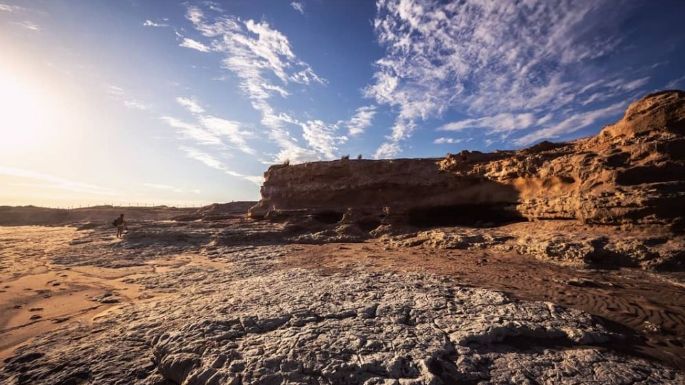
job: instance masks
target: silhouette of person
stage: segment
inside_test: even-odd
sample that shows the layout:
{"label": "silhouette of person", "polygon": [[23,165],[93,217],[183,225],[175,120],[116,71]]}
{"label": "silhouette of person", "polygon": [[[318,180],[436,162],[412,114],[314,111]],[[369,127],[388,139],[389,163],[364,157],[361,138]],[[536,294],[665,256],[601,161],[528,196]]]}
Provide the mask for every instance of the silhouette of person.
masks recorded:
{"label": "silhouette of person", "polygon": [[124,214],[120,214],[120,215],[114,222],[114,224],[117,228],[117,232],[116,237],[118,238],[122,238],[123,236],[124,230],[126,230],[127,229],[125,220],[124,219]]}

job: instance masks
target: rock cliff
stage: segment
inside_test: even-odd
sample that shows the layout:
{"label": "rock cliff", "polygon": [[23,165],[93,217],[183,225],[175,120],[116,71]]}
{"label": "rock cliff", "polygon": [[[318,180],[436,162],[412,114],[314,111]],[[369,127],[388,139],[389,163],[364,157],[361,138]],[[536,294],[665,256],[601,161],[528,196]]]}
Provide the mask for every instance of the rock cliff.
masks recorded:
{"label": "rock cliff", "polygon": [[273,219],[286,218],[322,223],[356,225],[366,232],[382,225],[485,225],[518,219],[576,219],[586,223],[609,224],[643,224],[666,225],[679,229],[683,228],[685,212],[685,91],[664,91],[648,95],[630,105],[621,120],[606,127],[596,136],[558,144],[543,142],[523,150],[486,153],[465,151],[440,159],[342,160],[273,166],[266,172],[261,201],[249,211],[252,217]]}

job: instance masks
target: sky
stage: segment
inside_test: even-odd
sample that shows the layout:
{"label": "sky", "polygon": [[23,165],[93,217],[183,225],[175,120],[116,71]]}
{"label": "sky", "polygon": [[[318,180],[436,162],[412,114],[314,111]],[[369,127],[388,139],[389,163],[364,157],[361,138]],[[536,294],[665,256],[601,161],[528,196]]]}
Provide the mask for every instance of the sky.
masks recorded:
{"label": "sky", "polygon": [[207,203],[258,199],[263,172],[272,164],[336,159],[346,155],[371,159],[442,156],[464,150],[490,151],[523,148],[544,140],[563,141],[596,134],[603,126],[618,120],[629,103],[648,93],[661,89],[685,88],[685,31],[682,27],[685,0],[522,0],[518,1],[464,0],[459,1],[407,0],[234,0],[230,1],[104,0],[0,1],[0,205],[34,205],[62,207],[108,204],[200,206]]}

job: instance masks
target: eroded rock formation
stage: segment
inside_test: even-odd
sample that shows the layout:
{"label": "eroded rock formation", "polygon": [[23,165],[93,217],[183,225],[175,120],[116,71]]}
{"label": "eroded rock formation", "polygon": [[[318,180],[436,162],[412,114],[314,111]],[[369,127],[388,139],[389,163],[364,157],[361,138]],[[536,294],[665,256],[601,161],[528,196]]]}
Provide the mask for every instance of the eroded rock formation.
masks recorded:
{"label": "eroded rock formation", "polygon": [[630,105],[620,121],[603,129],[597,136],[559,144],[544,142],[524,150],[487,153],[465,151],[442,159],[344,160],[273,166],[266,172],[261,202],[250,210],[251,217],[286,218],[319,223],[356,225],[365,232],[383,225],[431,225],[486,224],[517,219],[576,219],[587,223],[665,225],[682,229],[685,215],[685,95],[683,91],[665,91],[648,95]]}

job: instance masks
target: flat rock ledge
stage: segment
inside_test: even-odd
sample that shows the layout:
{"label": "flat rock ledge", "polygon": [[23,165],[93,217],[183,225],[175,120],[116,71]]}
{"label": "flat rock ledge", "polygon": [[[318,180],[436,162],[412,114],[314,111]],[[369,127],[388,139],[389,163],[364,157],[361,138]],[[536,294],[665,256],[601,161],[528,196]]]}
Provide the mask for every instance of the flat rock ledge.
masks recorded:
{"label": "flat rock ledge", "polygon": [[0,372],[0,384],[143,384],[148,385],[299,384],[685,384],[683,372],[611,350],[621,337],[586,313],[541,302],[522,302],[492,290],[461,287],[452,279],[422,274],[404,275],[355,271],[327,275],[313,270],[274,268],[274,259],[264,260],[257,249],[244,253],[242,261],[227,261],[227,270],[183,268],[140,283],[150,289],[175,290],[180,295],[128,306],[97,320],[94,325],[75,327],[48,334],[19,349]]}

